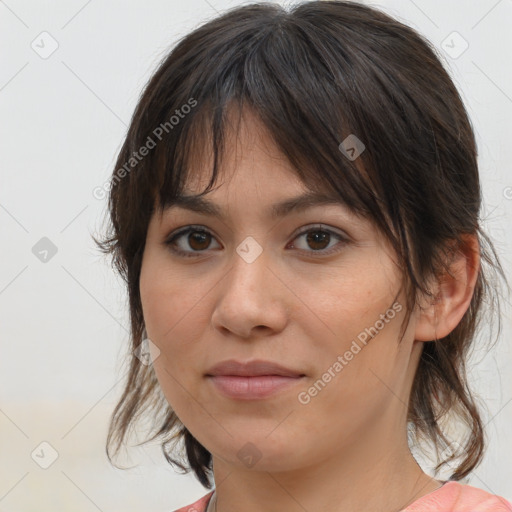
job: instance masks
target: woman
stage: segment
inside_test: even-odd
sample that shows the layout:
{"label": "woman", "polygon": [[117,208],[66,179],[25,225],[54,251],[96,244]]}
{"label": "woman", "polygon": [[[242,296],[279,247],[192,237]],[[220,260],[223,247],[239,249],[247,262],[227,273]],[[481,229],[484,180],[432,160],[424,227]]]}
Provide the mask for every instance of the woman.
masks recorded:
{"label": "woman", "polygon": [[[182,511],[321,511],[512,510],[506,499],[460,482],[482,461],[485,444],[482,418],[467,385],[464,366],[486,298],[495,292],[488,284],[488,269],[504,276],[491,244],[479,226],[480,190],[474,133],[458,92],[428,43],[412,29],[372,8],[348,2],[311,1],[287,10],[275,4],[252,4],[233,9],[186,35],[162,62],[142,94],[112,176],[109,203],[111,231],[99,247],[112,254],[129,290],[133,356],[125,391],[112,416],[106,453],[116,440],[118,449],[141,412],[149,407],[168,462],[193,473],[210,492]],[[432,442],[440,464],[452,469],[449,480],[435,479],[423,471],[410,451],[424,440]],[[465,436],[448,435],[447,420],[465,425]],[[187,460],[181,462],[172,454],[180,442]]]}

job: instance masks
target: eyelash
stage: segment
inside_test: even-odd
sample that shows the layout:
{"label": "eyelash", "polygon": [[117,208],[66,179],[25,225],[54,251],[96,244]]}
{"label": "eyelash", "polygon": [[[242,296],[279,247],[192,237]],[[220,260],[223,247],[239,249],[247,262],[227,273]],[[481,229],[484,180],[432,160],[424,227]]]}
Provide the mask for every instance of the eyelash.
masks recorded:
{"label": "eyelash", "polygon": [[[181,257],[199,257],[201,253],[207,252],[205,251],[186,251],[176,248],[176,240],[185,235],[194,232],[209,234],[213,236],[211,232],[202,226],[191,225],[175,233],[170,235],[164,243],[174,253]],[[329,233],[339,239],[339,243],[327,250],[309,251],[303,250],[299,250],[300,252],[317,257],[327,256],[340,251],[341,249],[336,247],[340,244],[343,246],[350,242],[348,238],[340,234],[329,229],[324,228],[319,224],[301,232],[296,235],[293,240],[311,232],[316,232]]]}

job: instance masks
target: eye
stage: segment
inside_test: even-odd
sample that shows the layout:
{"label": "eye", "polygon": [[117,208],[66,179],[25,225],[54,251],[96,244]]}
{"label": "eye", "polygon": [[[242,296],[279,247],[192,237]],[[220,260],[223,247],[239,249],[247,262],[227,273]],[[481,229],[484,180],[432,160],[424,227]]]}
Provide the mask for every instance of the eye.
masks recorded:
{"label": "eye", "polygon": [[[348,243],[349,241],[348,237],[329,229],[325,228],[320,224],[300,232],[293,240],[296,240],[308,235],[303,239],[306,245],[313,249],[313,252],[306,249],[299,248],[302,252],[306,252],[310,255],[317,256],[325,256],[340,251],[342,247]],[[333,240],[338,240],[338,243],[331,245],[327,251],[326,249]]]}
{"label": "eye", "polygon": [[[180,256],[187,257],[192,257],[199,256],[199,253],[204,252],[209,248],[211,241],[215,239],[210,231],[201,226],[189,226],[171,235],[164,243],[174,253]],[[306,253],[310,256],[325,256],[341,250],[341,246],[346,245],[349,241],[348,237],[329,229],[324,228],[320,223],[297,234],[293,240],[296,240],[307,235],[303,240],[312,250],[303,249],[299,247],[299,251]],[[338,243],[331,245],[334,236],[334,240],[338,240]],[[295,244],[291,244],[291,248],[296,248]],[[193,250],[188,250],[187,246]],[[183,238],[186,235],[190,236]]]}
{"label": "eye", "polygon": [[[190,226],[179,231],[170,237],[165,243],[172,252],[180,256],[191,257],[195,257],[194,252],[204,252],[204,250],[208,248],[210,242],[213,238],[210,232],[201,226]],[[194,251],[183,250],[183,246],[178,243],[187,234],[190,235],[184,240]]]}

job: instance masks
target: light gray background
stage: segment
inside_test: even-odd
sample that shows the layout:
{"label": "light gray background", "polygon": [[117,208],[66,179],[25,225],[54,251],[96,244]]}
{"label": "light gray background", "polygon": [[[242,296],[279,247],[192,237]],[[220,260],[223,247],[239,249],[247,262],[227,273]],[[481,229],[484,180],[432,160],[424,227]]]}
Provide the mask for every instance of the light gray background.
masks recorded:
{"label": "light gray background", "polygon": [[[224,9],[242,3],[220,0],[162,1],[85,1],[47,2],[10,0],[0,3],[0,48],[1,162],[0,221],[3,242],[0,271],[0,511],[168,511],[196,500],[207,491],[190,475],[181,476],[168,467],[157,446],[133,449],[127,464],[137,467],[126,472],[110,467],[104,453],[107,422],[122,388],[128,332],[127,299],[121,282],[95,248],[89,234],[100,234],[107,201],[93,198],[92,190],[108,180],[139,93],[159,60],[178,38]],[[372,3],[419,30],[437,46],[462,93],[477,134],[485,203],[485,226],[493,237],[510,277],[512,190],[510,117],[512,110],[511,68],[508,62],[511,37],[512,1],[481,0],[440,2],[432,0],[392,0]],[[512,449],[511,322],[510,307],[506,304],[503,331],[495,352],[476,354],[472,366],[472,385],[489,410],[484,412],[490,444],[485,460],[467,482],[512,500]],[[58,251],[44,263],[32,252],[43,237],[49,238]],[[47,470],[35,463],[51,456],[53,448],[59,456]],[[48,56],[53,44],[59,47]]]}

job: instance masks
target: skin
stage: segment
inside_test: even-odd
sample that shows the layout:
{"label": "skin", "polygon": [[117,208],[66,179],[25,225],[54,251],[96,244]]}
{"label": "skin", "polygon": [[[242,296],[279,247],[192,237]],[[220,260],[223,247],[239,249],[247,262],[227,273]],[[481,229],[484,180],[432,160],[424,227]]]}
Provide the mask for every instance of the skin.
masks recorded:
{"label": "skin", "polygon": [[[454,258],[451,277],[435,285],[438,297],[436,304],[423,303],[412,315],[402,342],[398,344],[400,327],[405,313],[405,297],[401,292],[396,299],[404,307],[306,405],[298,400],[299,393],[308,390],[348,350],[358,334],[376,323],[391,306],[400,288],[401,273],[391,248],[371,222],[353,214],[341,204],[315,207],[272,221],[266,214],[271,205],[307,190],[254,115],[246,111],[238,137],[230,137],[220,185],[206,196],[225,210],[225,221],[175,207],[153,217],[149,225],[140,278],[141,299],[148,338],[161,350],[153,366],[167,401],[195,438],[212,453],[218,512],[373,511],[397,511],[442,485],[424,472],[411,455],[407,441],[406,418],[408,398],[424,341],[447,335],[456,326],[469,306],[478,269],[478,250]],[[277,361],[306,375],[303,381],[264,400],[239,401],[222,396],[204,376],[212,365],[229,358],[244,360],[256,358]],[[205,227],[213,236],[200,244],[183,234],[177,247],[199,256],[188,258],[173,254],[165,242],[171,233],[192,223]],[[324,245],[308,242],[307,235],[294,236],[308,229],[319,231],[316,225],[350,237],[343,245],[334,235]],[[240,257],[235,248],[248,236],[252,236],[264,250],[251,264]],[[211,161],[206,161],[188,185],[185,193],[202,192]],[[237,453],[242,449],[260,459],[251,467]],[[340,250],[326,256],[314,256],[320,252],[336,246]],[[477,249],[475,239],[468,239],[472,248]]]}

